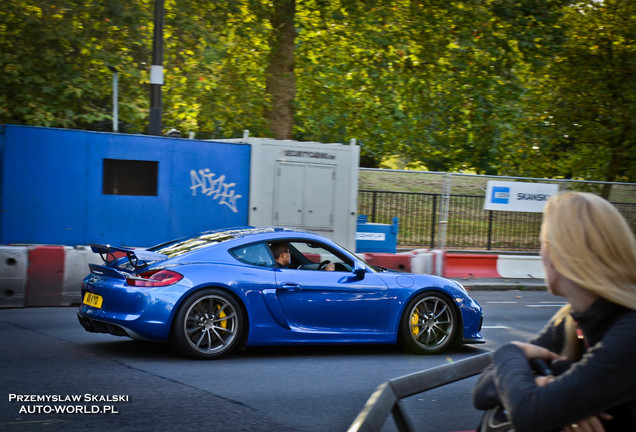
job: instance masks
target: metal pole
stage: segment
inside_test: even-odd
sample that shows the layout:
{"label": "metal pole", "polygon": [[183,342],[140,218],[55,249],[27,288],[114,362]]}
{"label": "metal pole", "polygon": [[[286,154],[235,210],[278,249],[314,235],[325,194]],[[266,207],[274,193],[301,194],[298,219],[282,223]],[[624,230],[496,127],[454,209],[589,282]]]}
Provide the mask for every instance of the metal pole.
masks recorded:
{"label": "metal pole", "polygon": [[118,73],[115,68],[113,76],[113,132],[118,132]]}
{"label": "metal pole", "polygon": [[489,210],[488,221],[488,229],[487,246],[487,250],[491,251],[492,247],[492,236],[493,222],[494,212],[491,210]]}
{"label": "metal pole", "polygon": [[440,236],[440,249],[444,250],[446,247],[446,239],[448,222],[449,212],[449,205],[451,189],[452,177],[452,173],[445,173],[442,186],[441,208],[440,221],[439,219],[440,229],[439,228]]}
{"label": "metal pole", "polygon": [[164,0],[155,0],[153,42],[153,56],[150,75],[151,99],[149,126],[149,135],[161,135],[162,123],[162,98],[161,87],[164,81],[163,76],[163,29],[164,7]]}
{"label": "metal pole", "polygon": [[435,248],[435,235],[436,229],[437,201],[437,195],[433,195],[433,199],[431,227],[431,239],[430,248],[433,249]]}
{"label": "metal pole", "polygon": [[372,206],[371,223],[375,223],[376,222],[376,218],[377,198],[377,191],[373,191]]}
{"label": "metal pole", "polygon": [[113,74],[113,115],[112,113],[113,121],[113,132],[118,132],[118,70],[116,67],[108,65],[107,67]]}

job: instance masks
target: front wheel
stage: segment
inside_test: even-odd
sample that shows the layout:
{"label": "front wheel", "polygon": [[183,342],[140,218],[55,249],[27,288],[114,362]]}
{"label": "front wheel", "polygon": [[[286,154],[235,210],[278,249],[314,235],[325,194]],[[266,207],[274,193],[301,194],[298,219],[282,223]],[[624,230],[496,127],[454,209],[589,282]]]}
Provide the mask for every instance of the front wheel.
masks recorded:
{"label": "front wheel", "polygon": [[458,321],[456,309],[450,300],[444,295],[437,293],[423,293],[410,300],[400,321],[399,336],[401,344],[410,351],[419,354],[433,354],[441,352],[447,349],[453,344],[458,328]]}
{"label": "front wheel", "polygon": [[198,292],[189,297],[180,307],[175,317],[173,328],[173,342],[178,350],[191,357],[199,359],[216,359],[228,355],[239,343],[244,319],[242,311],[236,300],[226,292],[216,289],[207,289]]}

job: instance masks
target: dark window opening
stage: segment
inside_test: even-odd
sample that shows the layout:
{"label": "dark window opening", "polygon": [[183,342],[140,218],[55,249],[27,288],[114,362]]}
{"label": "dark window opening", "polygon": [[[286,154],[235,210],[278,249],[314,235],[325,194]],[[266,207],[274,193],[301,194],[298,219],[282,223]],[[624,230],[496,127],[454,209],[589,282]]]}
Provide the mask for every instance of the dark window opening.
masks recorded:
{"label": "dark window opening", "polygon": [[108,195],[156,196],[157,194],[158,162],[154,161],[120,160],[118,159],[103,159],[103,186],[102,193]]}

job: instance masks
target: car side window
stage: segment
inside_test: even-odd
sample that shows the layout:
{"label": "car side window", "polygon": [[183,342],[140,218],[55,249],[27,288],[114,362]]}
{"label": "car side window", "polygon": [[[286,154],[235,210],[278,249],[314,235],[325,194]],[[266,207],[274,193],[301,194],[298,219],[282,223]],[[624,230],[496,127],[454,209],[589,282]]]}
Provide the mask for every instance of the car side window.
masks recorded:
{"label": "car side window", "polygon": [[234,258],[244,263],[259,266],[266,267],[274,265],[273,259],[269,251],[268,246],[264,243],[255,243],[257,244],[246,245],[230,250],[230,252]]}
{"label": "car side window", "polygon": [[[297,268],[307,270],[321,270],[350,271],[352,267],[352,263],[349,259],[339,256],[332,250],[319,243],[313,242],[292,241],[290,244],[291,248],[297,252],[295,256],[297,263]],[[326,266],[331,263],[329,267]]]}

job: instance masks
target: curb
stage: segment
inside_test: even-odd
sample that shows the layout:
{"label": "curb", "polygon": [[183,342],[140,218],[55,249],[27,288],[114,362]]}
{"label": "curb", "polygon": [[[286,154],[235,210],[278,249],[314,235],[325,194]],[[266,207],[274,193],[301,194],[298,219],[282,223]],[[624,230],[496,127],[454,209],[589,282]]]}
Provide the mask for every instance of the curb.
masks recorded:
{"label": "curb", "polygon": [[470,279],[462,278],[449,278],[460,283],[469,291],[501,291],[508,290],[531,291],[547,291],[547,285],[544,279],[516,278],[517,279],[501,278],[474,278]]}

